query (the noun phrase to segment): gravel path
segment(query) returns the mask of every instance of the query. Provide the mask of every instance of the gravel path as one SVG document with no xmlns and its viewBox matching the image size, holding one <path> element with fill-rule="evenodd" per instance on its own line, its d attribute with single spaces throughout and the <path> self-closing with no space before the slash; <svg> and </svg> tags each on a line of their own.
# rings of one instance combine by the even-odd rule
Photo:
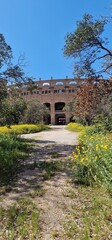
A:
<svg viewBox="0 0 112 240">
<path fill-rule="evenodd" d="M 24 170 L 19 174 L 17 182 L 11 192 L 7 193 L 4 199 L 0 203 L 4 206 L 8 206 L 14 202 L 15 202 L 18 197 L 20 198 L 23 196 L 28 196 L 32 197 L 32 201 L 39 207 L 41 214 L 40 213 L 41 223 L 41 235 L 39 239 L 44 240 L 51 240 L 55 239 L 60 240 L 67 240 L 69 239 L 65 234 L 63 226 L 67 215 L 70 211 L 70 207 L 72 203 L 72 199 L 66 194 L 72 189 L 70 181 L 70 177 L 66 170 L 64 166 L 68 162 L 68 157 L 73 150 L 75 149 L 75 145 L 77 145 L 77 138 L 78 134 L 69 131 L 65 129 L 65 126 L 54 126 L 49 130 L 38 133 L 23 135 L 21 136 L 31 141 L 34 145 L 31 154 L 29 158 L 25 160 L 24 166 Z M 40 190 L 40 194 L 38 194 L 38 187 Z"/>
<path fill-rule="evenodd" d="M 65 126 L 52 126 L 51 130 L 47 131 L 39 132 L 41 133 L 28 134 L 22 135 L 24 138 L 35 139 L 43 140 L 47 142 L 47 141 L 55 144 L 72 145 L 76 145 L 77 143 L 77 139 L 78 133 L 71 132 L 67 130 Z"/>
</svg>

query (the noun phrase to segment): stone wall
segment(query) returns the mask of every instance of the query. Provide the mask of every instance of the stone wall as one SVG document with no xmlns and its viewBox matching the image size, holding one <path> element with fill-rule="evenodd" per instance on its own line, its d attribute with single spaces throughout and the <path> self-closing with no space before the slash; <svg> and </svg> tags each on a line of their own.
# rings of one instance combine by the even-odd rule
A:
<svg viewBox="0 0 112 240">
<path fill-rule="evenodd" d="M 55 124 L 66 124 L 70 121 L 70 117 L 71 117 L 69 113 L 65 112 L 62 110 L 62 106 L 73 101 L 74 99 L 74 94 L 77 89 L 78 85 L 78 79 L 74 80 L 75 79 L 57 79 L 53 80 L 44 80 L 36 81 L 34 84 L 34 88 L 32 87 L 33 85 L 31 85 L 31 89 L 28 90 L 29 86 L 27 88 L 26 84 L 23 86 L 21 95 L 27 100 L 36 99 L 50 108 L 50 114 L 49 118 L 48 123 Z"/>
</svg>

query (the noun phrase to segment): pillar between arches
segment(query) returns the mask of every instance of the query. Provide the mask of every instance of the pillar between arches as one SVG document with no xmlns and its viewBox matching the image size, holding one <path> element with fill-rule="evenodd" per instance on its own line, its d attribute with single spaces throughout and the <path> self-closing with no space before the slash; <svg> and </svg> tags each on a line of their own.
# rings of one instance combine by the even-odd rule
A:
<svg viewBox="0 0 112 240">
<path fill-rule="evenodd" d="M 53 102 L 51 105 L 51 124 L 54 125 L 55 125 L 55 104 Z"/>
</svg>

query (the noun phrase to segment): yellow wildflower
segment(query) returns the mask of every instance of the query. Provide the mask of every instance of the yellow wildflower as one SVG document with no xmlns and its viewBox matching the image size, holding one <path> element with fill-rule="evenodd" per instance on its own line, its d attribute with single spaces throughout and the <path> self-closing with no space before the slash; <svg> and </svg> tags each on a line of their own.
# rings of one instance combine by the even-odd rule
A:
<svg viewBox="0 0 112 240">
<path fill-rule="evenodd" d="M 107 150 L 108 146 L 106 145 L 101 145 L 102 148 L 106 150 Z"/>
<path fill-rule="evenodd" d="M 84 162 L 84 158 L 83 157 L 80 161 L 82 164 Z"/>
<path fill-rule="evenodd" d="M 96 150 L 98 150 L 98 144 L 96 144 Z"/>
</svg>

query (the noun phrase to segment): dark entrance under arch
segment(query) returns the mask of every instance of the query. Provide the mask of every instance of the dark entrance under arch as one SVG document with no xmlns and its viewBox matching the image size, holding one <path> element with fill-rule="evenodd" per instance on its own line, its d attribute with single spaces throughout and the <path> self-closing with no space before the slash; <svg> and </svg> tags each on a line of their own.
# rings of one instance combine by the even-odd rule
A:
<svg viewBox="0 0 112 240">
<path fill-rule="evenodd" d="M 45 116 L 44 117 L 43 121 L 45 124 L 49 124 L 47 125 L 51 124 L 51 118 L 50 114 Z"/>
<path fill-rule="evenodd" d="M 50 103 L 47 102 L 43 104 L 46 106 L 50 111 Z"/>
<path fill-rule="evenodd" d="M 66 123 L 66 118 L 65 114 L 56 114 L 55 117 L 55 124 L 58 125 L 65 125 Z"/>
<path fill-rule="evenodd" d="M 63 102 L 56 102 L 55 105 L 55 111 L 63 111 L 64 106 L 65 108 L 65 103 Z"/>
</svg>

